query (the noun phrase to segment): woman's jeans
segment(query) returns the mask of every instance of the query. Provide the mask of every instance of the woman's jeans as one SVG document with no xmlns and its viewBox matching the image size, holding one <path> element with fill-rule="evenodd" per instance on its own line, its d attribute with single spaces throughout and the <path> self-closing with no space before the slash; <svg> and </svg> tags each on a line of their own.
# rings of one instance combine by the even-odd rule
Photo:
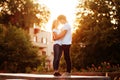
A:
<svg viewBox="0 0 120 80">
<path fill-rule="evenodd" d="M 53 65 L 54 70 L 58 70 L 59 66 L 60 59 L 62 54 L 62 46 L 58 44 L 54 44 L 53 48 L 54 52 L 54 56 Z"/>
</svg>

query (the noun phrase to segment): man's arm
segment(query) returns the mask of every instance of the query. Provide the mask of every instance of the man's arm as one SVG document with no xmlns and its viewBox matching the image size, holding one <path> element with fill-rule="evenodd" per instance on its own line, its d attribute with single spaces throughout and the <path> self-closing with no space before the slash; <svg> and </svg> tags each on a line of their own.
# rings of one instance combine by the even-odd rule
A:
<svg viewBox="0 0 120 80">
<path fill-rule="evenodd" d="M 53 40 L 58 40 L 64 37 L 67 32 L 67 30 L 63 30 L 63 32 L 62 30 L 60 34 L 54 34 Z"/>
</svg>

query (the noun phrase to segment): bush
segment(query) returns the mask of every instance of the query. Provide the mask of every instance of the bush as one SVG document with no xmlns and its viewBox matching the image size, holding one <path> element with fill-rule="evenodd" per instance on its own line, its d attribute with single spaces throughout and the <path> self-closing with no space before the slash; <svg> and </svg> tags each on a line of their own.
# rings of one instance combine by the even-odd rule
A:
<svg viewBox="0 0 120 80">
<path fill-rule="evenodd" d="M 92 63 L 91 67 L 87 67 L 87 69 L 86 70 L 84 69 L 80 70 L 82 71 L 82 70 L 89 72 L 120 72 L 120 68 L 119 64 L 115 65 L 108 62 L 102 62 L 100 65 L 96 66 L 93 64 Z"/>
<path fill-rule="evenodd" d="M 23 29 L 14 27 L 15 26 L 8 26 L 6 30 L 5 30 L 3 26 L 1 24 L 0 29 L 0 58 L 1 56 L 0 61 L 0 67 L 1 65 L 0 69 L 3 70 L 7 71 L 8 72 L 25 72 L 25 68 L 29 66 L 29 67 L 33 68 L 31 67 L 37 67 L 40 63 L 40 61 L 37 54 L 38 48 L 33 46 L 30 40 L 30 38 L 28 34 L 29 33 L 26 33 Z"/>
</svg>

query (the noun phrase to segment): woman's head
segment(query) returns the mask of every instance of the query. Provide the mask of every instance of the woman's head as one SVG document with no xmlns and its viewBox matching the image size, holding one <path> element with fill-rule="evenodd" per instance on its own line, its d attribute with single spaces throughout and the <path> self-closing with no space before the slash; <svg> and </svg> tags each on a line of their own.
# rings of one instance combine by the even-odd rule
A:
<svg viewBox="0 0 120 80">
<path fill-rule="evenodd" d="M 52 30 L 58 27 L 59 23 L 58 20 L 54 20 L 52 24 Z"/>
</svg>

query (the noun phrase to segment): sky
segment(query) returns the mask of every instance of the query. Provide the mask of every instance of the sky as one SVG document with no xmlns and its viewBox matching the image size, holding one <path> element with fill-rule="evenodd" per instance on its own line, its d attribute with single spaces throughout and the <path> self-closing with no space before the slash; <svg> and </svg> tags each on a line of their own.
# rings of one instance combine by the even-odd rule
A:
<svg viewBox="0 0 120 80">
<path fill-rule="evenodd" d="M 50 9 L 51 15 L 51 16 L 47 24 L 46 25 L 46 29 L 47 31 L 51 31 L 51 29 L 52 21 L 57 18 L 58 15 L 63 14 L 67 17 L 68 22 L 72 25 L 75 17 L 75 8 L 77 4 L 77 1 L 79 0 L 37 0 L 38 3 L 44 4 Z"/>
</svg>

